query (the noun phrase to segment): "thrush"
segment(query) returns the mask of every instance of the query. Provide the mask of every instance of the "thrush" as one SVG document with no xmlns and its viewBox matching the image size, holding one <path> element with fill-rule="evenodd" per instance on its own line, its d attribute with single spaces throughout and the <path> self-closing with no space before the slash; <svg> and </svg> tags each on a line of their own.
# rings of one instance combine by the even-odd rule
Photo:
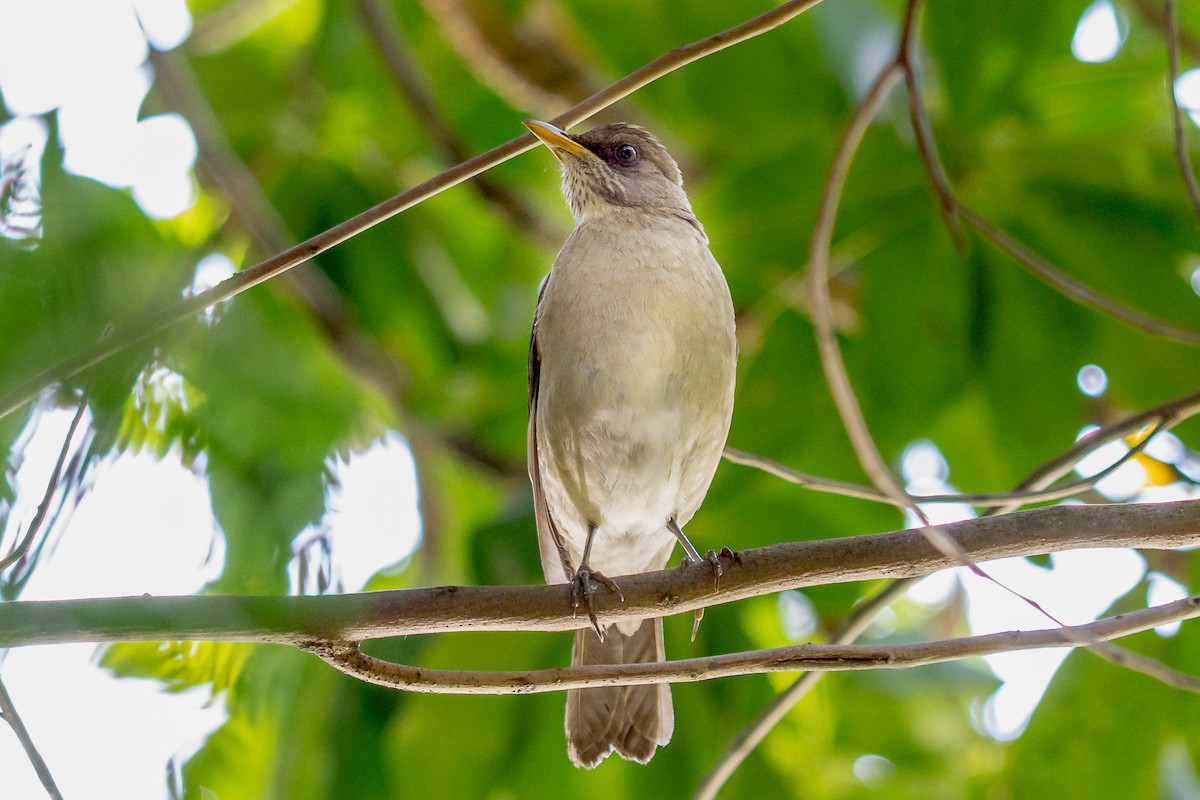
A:
<svg viewBox="0 0 1200 800">
<path fill-rule="evenodd" d="M 618 589 L 611 577 L 666 568 L 677 541 L 685 550 L 685 562 L 703 560 L 682 531 L 702 503 L 721 457 L 731 421 L 737 351 L 734 314 L 727 283 L 685 193 L 679 167 L 656 138 L 639 126 L 613 123 L 575 136 L 545 122 L 524 122 L 561 163 L 563 191 L 576 222 L 540 291 L 529 350 L 528 464 L 533 490 L 541 562 L 547 582 L 568 584 L 575 607 L 585 606 L 595 626 L 575 632 L 572 665 L 654 662 L 664 660 L 662 619 L 629 620 L 602 627 L 590 612 L 593 592 Z M 567 695 L 565 723 L 569 757 L 578 766 L 593 768 L 612 752 L 644 764 L 671 738 L 675 722 L 668 684 L 571 689 Z"/>
</svg>

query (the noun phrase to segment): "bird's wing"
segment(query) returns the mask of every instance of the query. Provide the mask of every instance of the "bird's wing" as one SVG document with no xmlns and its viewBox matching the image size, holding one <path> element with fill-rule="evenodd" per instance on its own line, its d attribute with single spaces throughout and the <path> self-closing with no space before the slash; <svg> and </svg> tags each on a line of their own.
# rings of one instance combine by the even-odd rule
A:
<svg viewBox="0 0 1200 800">
<path fill-rule="evenodd" d="M 541 361 L 538 343 L 538 315 L 545 290 L 544 281 L 538 296 L 538 309 L 535 313 L 530 339 L 528 363 L 529 390 L 527 447 L 528 469 L 532 485 L 539 550 L 546 583 L 566 583 L 573 572 L 562 537 L 558 531 L 547 503 L 542 483 L 537 440 L 537 415 Z"/>
</svg>

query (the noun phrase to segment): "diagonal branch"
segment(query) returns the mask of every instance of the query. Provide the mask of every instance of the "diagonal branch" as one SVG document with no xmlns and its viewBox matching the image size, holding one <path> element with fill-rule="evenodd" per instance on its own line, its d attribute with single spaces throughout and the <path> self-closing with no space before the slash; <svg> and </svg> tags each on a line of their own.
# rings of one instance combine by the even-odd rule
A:
<svg viewBox="0 0 1200 800">
<path fill-rule="evenodd" d="M 1132 327 L 1157 336 L 1194 347 L 1200 347 L 1200 333 L 1165 322 L 1151 315 L 1117 302 L 1059 269 L 961 203 L 956 201 L 958 216 L 999 249 L 1005 252 L 1035 277 L 1047 284 L 1072 301 L 1107 315 Z"/>
<path fill-rule="evenodd" d="M 62 796 L 48 767 L 33 741 L 18 712 L 2 680 L 0 680 L 0 718 L 4 719 L 10 726 L 24 750 L 39 779 L 51 800 L 62 800 Z"/>
<path fill-rule="evenodd" d="M 0 647 L 71 642 L 186 640 L 269 642 L 291 644 L 316 640 L 341 641 L 435 633 L 493 630 L 549 631 L 577 629 L 589 622 L 574 618 L 568 594 L 562 585 L 534 586 L 452 586 L 316 597 L 240 597 L 236 596 L 140 597 L 0 604 Z M 791 542 L 741 552 L 738 562 L 726 562 L 719 589 L 714 588 L 709 568 L 679 568 L 621 577 L 624 603 L 608 592 L 595 596 L 595 611 L 601 624 L 680 613 L 789 589 L 876 579 L 916 577 L 958 564 L 932 547 L 918 529 L 824 540 Z M 943 525 L 942 530 L 975 562 L 1073 549 L 1130 547 L 1160 549 L 1200 545 L 1200 500 L 1169 503 L 1098 506 L 1055 506 Z"/>
<path fill-rule="evenodd" d="M 86 391 L 80 399 L 78 407 L 72 419 L 47 483 L 46 489 L 26 532 L 5 557 L 0 558 L 0 571 L 6 570 L 23 557 L 28 551 L 48 517 L 54 495 L 58 489 L 63 470 L 71 450 L 71 446 L 88 405 L 88 401 Z"/>
<path fill-rule="evenodd" d="M 950 232 L 960 251 L 963 246 L 960 227 L 961 204 L 957 201 L 943 167 L 919 91 L 914 61 L 919 0 L 909 0 L 895 59 L 881 74 L 858 108 L 834 158 L 825 184 L 810 259 L 809 294 L 813 323 L 827 381 L 861 464 L 880 491 L 873 493 L 869 488 L 818 480 L 749 454 L 726 452 L 726 459 L 766 469 L 777 476 L 809 486 L 914 508 L 914 499 L 899 489 L 874 445 L 849 382 L 833 328 L 827 286 L 828 261 L 834 216 L 848 169 L 868 123 L 883 102 L 878 96 L 898 68 L 905 78 L 910 114 L 920 156 Z M 807 673 L 791 685 L 730 745 L 697 789 L 696 798 L 711 798 L 758 743 L 820 676 Z M 1108 428 L 1091 434 L 1066 453 L 1039 469 L 992 511 L 1003 513 L 1018 507 L 1028 496 L 1040 497 L 1087 452 L 1112 435 Z M 1178 335 L 1181 330 L 1108 300 L 1051 267 L 1055 278 L 1067 278 L 1051 283 L 1075 300 L 1085 296 L 1103 310 L 1114 310 L 1117 318 L 1161 335 Z M 1106 660 L 1139 670 L 1174 685 L 1189 679 L 1154 661 L 1107 646 L 1097 646 L 1094 651 Z M 882 591 L 850 617 L 845 628 L 865 627 L 876 613 L 904 593 L 908 581 L 898 580 Z M 965 553 L 954 553 L 952 543 L 915 508 L 932 543 L 962 559 Z M 1158 433 L 1179 421 L 1171 412 L 1147 414 Z M 1085 632 L 1064 628 L 1080 644 L 1099 644 Z M 996 583 L 1057 623 L 1037 602 Z M 838 643 L 856 639 L 858 630 L 840 630 L 835 635 Z M 1022 261 L 1027 268 L 1047 280 L 1040 264 Z M 974 564 L 968 564 L 978 575 L 996 582 Z M 1199 336 L 1190 331 L 1182 331 L 1184 340 Z M 1074 487 L 1057 487 L 1053 492 Z"/>
<path fill-rule="evenodd" d="M 525 134 L 455 166 L 438 175 L 229 278 L 210 289 L 168 306 L 151 311 L 138 322 L 117 330 L 103 340 L 22 381 L 0 395 L 0 419 L 32 399 L 43 387 L 73 376 L 110 357 L 211 306 L 247 290 L 305 262 L 360 233 L 440 193 L 537 146 L 537 139 L 531 134 Z M 757 37 L 785 23 L 818 4 L 821 0 L 792 0 L 725 31 L 670 51 L 551 120 L 558 126 L 569 129 L 657 79 L 719 51 Z"/>
<path fill-rule="evenodd" d="M 1141 430 L 1152 423 L 1156 432 L 1165 430 L 1200 411 L 1200 393 L 1195 393 L 1109 424 L 1080 439 L 1072 448 L 1039 467 L 1015 489 L 1009 502 L 993 508 L 992 512 L 1009 513 L 1021 502 L 1028 502 L 1030 498 L 1045 497 L 1039 494 L 1072 469 L 1084 456 L 1105 443 Z M 775 697 L 767 707 L 732 739 L 715 764 L 699 784 L 694 795 L 695 800 L 712 800 L 727 780 L 795 704 L 799 702 L 825 673 L 813 671 L 805 673 Z M 830 644 L 848 644 L 858 638 L 882 610 L 889 606 L 906 592 L 914 579 L 904 578 L 896 580 L 856 607 L 830 638 Z M 797 473 L 804 480 L 796 480 L 788 468 L 752 455 L 753 465 L 803 485 L 812 477 Z M 858 492 L 855 496 L 886 502 L 887 498 L 875 489 L 845 484 Z M 1152 662 L 1131 665 L 1160 678 L 1158 664 Z M 1136 453 L 1132 447 L 1120 461 L 1088 480 L 1093 482 Z M 985 496 L 962 495 L 965 502 L 986 498 L 1001 500 L 1004 494 Z M 726 458 L 737 463 L 745 463 L 731 457 L 727 448 Z M 1138 443 L 1143 448 L 1151 437 L 1147 436 Z M 833 491 L 828 486 L 809 486 Z M 927 502 L 932 498 L 922 497 L 921 502 Z M 825 483 L 827 479 L 814 479 Z"/>
<path fill-rule="evenodd" d="M 922 504 L 960 503 L 1009 511 L 1026 504 L 1067 498 L 1090 490 L 1099 482 L 1131 459 L 1142 453 L 1156 435 L 1200 412 L 1200 392 L 1108 424 L 1090 433 L 1068 450 L 1042 465 L 1028 478 L 1010 492 L 920 495 L 913 498 Z M 757 469 L 804 488 L 883 503 L 897 504 L 895 500 L 876 488 L 804 473 L 762 456 L 726 447 L 722 456 L 729 462 Z M 1056 486 L 1054 482 L 1070 472 L 1086 456 L 1107 443 L 1148 429 L 1152 429 L 1112 464 L 1092 476 Z"/>
<path fill-rule="evenodd" d="M 868 91 L 851 121 L 831 164 L 824 186 L 819 213 L 814 229 L 809 263 L 808 294 L 812 324 L 827 383 L 861 466 L 876 487 L 885 495 L 905 508 L 914 504 L 895 480 L 871 438 L 859 403 L 850 383 L 837 339 L 829 290 L 829 258 L 836 213 L 853 158 L 869 125 L 902 75 L 899 63 L 893 62 L 883 70 Z"/>
</svg>

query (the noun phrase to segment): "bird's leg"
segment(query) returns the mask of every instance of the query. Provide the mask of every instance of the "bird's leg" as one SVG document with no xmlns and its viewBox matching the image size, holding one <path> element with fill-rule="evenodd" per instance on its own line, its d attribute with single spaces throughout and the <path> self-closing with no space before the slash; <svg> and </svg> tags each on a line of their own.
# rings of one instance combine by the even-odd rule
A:
<svg viewBox="0 0 1200 800">
<path fill-rule="evenodd" d="M 593 541 L 598 527 L 590 521 L 582 559 L 571 583 L 570 595 L 574 612 L 577 612 L 582 602 L 586 607 L 589 619 L 601 641 L 605 639 L 605 632 L 599 625 L 594 611 L 592 598 L 596 591 L 591 582 L 603 584 L 610 590 L 616 592 L 621 601 L 624 602 L 623 594 L 615 582 L 601 573 L 592 571 L 588 566 Z"/>
<path fill-rule="evenodd" d="M 719 582 L 724 570 L 719 557 L 730 551 L 725 547 L 719 555 L 716 550 L 709 550 L 705 556 L 701 557 L 696 549 L 681 529 L 675 516 L 673 514 L 667 521 L 667 527 L 680 543 L 686 552 L 683 561 L 683 566 L 707 562 L 713 569 L 715 586 L 719 589 Z"/>
<path fill-rule="evenodd" d="M 678 523 L 676 516 L 672 515 L 667 521 L 667 527 L 680 543 L 686 552 L 683 561 L 684 567 L 703 562 L 709 563 L 713 570 L 715 588 L 719 588 L 720 577 L 724 573 L 717 551 L 709 550 L 705 557 L 701 557 L 696 549 L 684 533 Z M 698 634 L 699 624 L 703 618 L 705 609 L 700 607 L 694 611 L 694 620 L 691 638 L 693 642 Z"/>
</svg>

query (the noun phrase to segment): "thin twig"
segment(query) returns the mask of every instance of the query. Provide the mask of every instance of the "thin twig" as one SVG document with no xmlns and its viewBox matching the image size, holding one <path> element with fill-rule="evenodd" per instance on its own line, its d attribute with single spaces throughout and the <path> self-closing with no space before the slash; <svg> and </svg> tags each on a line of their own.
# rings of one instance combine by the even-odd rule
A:
<svg viewBox="0 0 1200 800">
<path fill-rule="evenodd" d="M 7 555 L 0 559 L 0 572 L 11 566 L 24 556 L 47 519 L 52 499 L 58 488 L 62 473 L 71 449 L 71 445 L 87 407 L 87 395 L 85 392 L 80 400 L 78 407 L 72 419 L 40 502 L 26 532 Z"/>
<path fill-rule="evenodd" d="M 913 499 L 920 504 L 937 504 L 960 503 L 983 508 L 997 507 L 1009 510 L 1028 504 L 1068 498 L 1094 489 L 1095 485 L 1141 453 L 1158 433 L 1168 430 L 1171 425 L 1157 423 L 1150 434 L 1130 448 L 1117 460 L 1094 475 L 1064 484 L 1047 488 L 1018 489 L 1006 492 L 990 493 L 913 495 Z M 826 478 L 795 470 L 765 457 L 726 447 L 722 456 L 729 462 L 754 468 L 808 489 L 882 503 L 905 506 L 874 487 Z M 1087 437 L 1089 448 L 1071 448 L 1077 455 L 1072 466 L 1098 447 L 1124 435 L 1125 420 L 1121 420 L 1107 435 Z M 1172 421 L 1173 425 L 1183 418 Z"/>
<path fill-rule="evenodd" d="M 526 134 L 459 164 L 426 181 L 229 278 L 210 289 L 163 308 L 152 311 L 136 323 L 113 332 L 111 336 L 18 383 L 0 397 L 0 419 L 35 397 L 44 387 L 74 375 L 178 322 L 305 262 L 356 235 L 420 203 L 499 164 L 539 145 L 533 134 Z M 821 0 L 791 0 L 763 14 L 720 33 L 676 49 L 656 59 L 552 120 L 559 127 L 570 128 L 650 83 L 686 65 L 770 31 L 818 4 Z"/>
<path fill-rule="evenodd" d="M 589 624 L 585 617 L 574 618 L 568 593 L 562 585 L 529 586 L 448 586 L 316 597 L 246 597 L 226 596 L 140 597 L 39 602 L 23 601 L 0 604 L 0 647 L 71 642 L 184 640 L 294 643 L 313 640 L 344 641 L 435 633 L 498 630 L 546 631 L 571 630 Z M 860 536 L 791 542 L 741 552 L 736 560 L 725 560 L 719 589 L 714 587 L 710 569 L 678 568 L 620 577 L 624 603 L 613 593 L 601 592 L 594 597 L 594 609 L 601 624 L 669 615 L 792 589 L 869 580 L 920 576 L 959 564 L 933 548 L 918 529 Z M 1200 500 L 1148 504 L 1055 506 L 946 524 L 942 528 L 975 562 L 1073 549 L 1134 547 L 1154 550 L 1200 545 Z"/>
<path fill-rule="evenodd" d="M 1013 631 L 914 644 L 805 644 L 672 661 L 584 666 L 536 670 L 487 672 L 427 669 L 389 662 L 364 654 L 355 643 L 315 641 L 298 644 L 344 673 L 373 684 L 416 693 L 512 695 L 542 693 L 601 686 L 625 686 L 658 683 L 690 683 L 741 675 L 798 671 L 819 672 L 909 668 L 1021 650 L 1082 646 L 1088 641 L 1104 641 L 1145 631 L 1157 626 L 1200 616 L 1200 594 L 1159 606 L 1116 615 L 1067 630 L 1062 628 L 1030 631 Z M 1166 676 L 1166 682 L 1175 688 L 1200 693 L 1200 678 L 1177 675 Z"/>
<path fill-rule="evenodd" d="M 424 0 L 423 5 L 427 13 L 437 22 L 442 35 L 478 80 L 488 86 L 511 107 L 536 112 L 539 116 L 552 114 L 569 105 L 574 98 L 593 91 L 572 53 L 559 50 L 553 40 L 527 43 L 509 30 L 501 30 L 500 19 L 491 14 L 492 4 L 467 3 L 460 0 Z"/>
<path fill-rule="evenodd" d="M 56 784 L 50 771 L 19 715 L 13 702 L 2 680 L 0 680 L 0 716 L 9 724 L 25 752 L 39 779 L 51 800 L 62 800 L 62 795 Z"/>
<path fill-rule="evenodd" d="M 1168 84 L 1167 88 L 1172 112 L 1175 154 L 1191 203 L 1193 211 L 1200 223 L 1200 190 L 1191 161 L 1186 139 L 1184 116 L 1176 94 L 1176 85 L 1179 75 L 1179 31 L 1176 4 L 1176 0 L 1166 0 L 1165 7 L 1166 36 L 1168 51 Z"/>
<path fill-rule="evenodd" d="M 1200 348 L 1200 333 L 1177 326 L 1115 301 L 1059 269 L 998 228 L 959 201 L 957 207 L 960 218 L 1000 249 L 1007 253 L 1031 274 L 1058 291 L 1069 299 L 1152 335 Z"/>
<path fill-rule="evenodd" d="M 829 258 L 836 212 L 854 155 L 869 125 L 902 75 L 902 70 L 896 61 L 883 70 L 867 92 L 842 139 L 825 180 L 818 217 L 814 229 L 809 262 L 808 293 L 811 318 L 825 376 L 836 406 L 861 465 L 872 482 L 884 494 L 897 500 L 899 505 L 906 507 L 913 505 L 887 467 L 872 440 L 859 403 L 850 383 L 837 339 L 829 290 Z"/>
<path fill-rule="evenodd" d="M 960 221 L 957 216 L 955 199 L 937 149 L 928 118 L 920 101 L 919 84 L 916 73 L 916 53 L 918 2 L 908 3 L 897 59 L 903 71 L 911 122 L 923 165 L 938 201 L 939 211 L 957 249 L 960 253 L 965 251 L 965 242 Z"/>
<path fill-rule="evenodd" d="M 935 548 L 985 579 L 992 580 L 971 561 L 939 527 L 933 525 L 918 504 L 900 485 L 886 464 L 872 438 L 859 402 L 851 384 L 837 338 L 829 289 L 829 265 L 834 225 L 849 170 L 867 129 L 887 98 L 891 90 L 904 74 L 904 59 L 908 51 L 904 43 L 909 41 L 919 13 L 919 0 L 909 0 L 897 55 L 879 74 L 856 109 L 834 155 L 822 190 L 818 214 L 813 233 L 809 259 L 808 294 L 810 313 L 819 356 L 832 397 L 860 464 L 872 483 L 899 506 L 908 510 L 921 522 L 923 534 Z"/>
</svg>

